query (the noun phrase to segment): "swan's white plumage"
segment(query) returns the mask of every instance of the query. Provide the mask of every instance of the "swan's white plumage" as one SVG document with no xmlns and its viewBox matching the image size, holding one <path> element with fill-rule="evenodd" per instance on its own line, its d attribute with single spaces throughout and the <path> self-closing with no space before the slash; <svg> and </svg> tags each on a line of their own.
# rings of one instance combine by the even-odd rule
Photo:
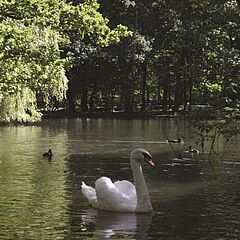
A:
<svg viewBox="0 0 240 240">
<path fill-rule="evenodd" d="M 129 212 L 134 211 L 134 210 L 136 206 L 136 193 L 135 188 L 132 183 L 131 189 L 132 188 L 133 190 L 134 187 L 135 196 L 134 193 L 128 194 L 126 193 L 129 192 L 129 187 L 131 183 L 127 181 L 121 182 L 123 181 L 119 181 L 115 183 L 112 182 L 110 178 L 106 177 L 101 177 L 95 182 L 95 186 L 98 205 L 97 208 L 101 209 L 105 209 L 115 211 L 121 211 L 119 212 L 126 210 L 131 211 Z"/>
<path fill-rule="evenodd" d="M 98 203 L 97 202 L 96 192 L 94 188 L 90 186 L 87 186 L 83 181 L 81 187 L 81 188 L 83 195 L 87 198 L 89 203 L 93 206 L 94 206 Z"/>
<path fill-rule="evenodd" d="M 88 202 L 95 208 L 106 210 L 121 212 L 151 212 L 152 208 L 146 185 L 144 179 L 142 172 L 140 159 L 142 161 L 146 156 L 141 153 L 148 154 L 146 155 L 151 158 L 151 156 L 146 150 L 142 149 L 137 149 L 131 153 L 131 165 L 133 172 L 135 183 L 139 185 L 135 187 L 132 183 L 126 180 L 118 181 L 113 183 L 110 178 L 106 177 L 102 177 L 96 180 L 95 184 L 95 188 L 88 186 L 83 182 L 81 186 L 83 195 L 87 198 Z"/>
<path fill-rule="evenodd" d="M 129 195 L 131 197 L 136 197 L 136 190 L 134 185 L 130 182 L 126 180 L 120 180 L 122 181 L 118 181 L 114 182 L 114 184 L 119 190 L 120 191 L 124 194 Z"/>
</svg>

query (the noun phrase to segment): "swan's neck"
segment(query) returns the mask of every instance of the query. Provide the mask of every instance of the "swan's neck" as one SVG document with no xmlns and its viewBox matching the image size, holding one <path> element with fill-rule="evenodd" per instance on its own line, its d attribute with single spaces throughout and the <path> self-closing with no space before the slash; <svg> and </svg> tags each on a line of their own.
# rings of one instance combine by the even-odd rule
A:
<svg viewBox="0 0 240 240">
<path fill-rule="evenodd" d="M 131 162 L 132 172 L 133 170 L 133 175 L 136 191 L 137 197 L 137 201 L 136 212 L 152 212 L 152 207 L 148 191 L 145 180 L 143 174 L 142 168 L 140 164 L 132 163 Z"/>
</svg>

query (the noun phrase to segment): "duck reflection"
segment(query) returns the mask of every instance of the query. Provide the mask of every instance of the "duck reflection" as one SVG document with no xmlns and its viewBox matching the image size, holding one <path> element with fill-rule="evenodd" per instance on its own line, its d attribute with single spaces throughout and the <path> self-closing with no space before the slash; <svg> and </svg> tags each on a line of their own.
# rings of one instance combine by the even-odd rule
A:
<svg viewBox="0 0 240 240">
<path fill-rule="evenodd" d="M 150 214 L 123 213 L 119 213 L 89 209 L 86 213 L 82 215 L 82 219 L 85 223 L 88 222 L 95 222 L 94 236 L 101 239 L 119 238 L 126 239 L 147 239 L 147 232 L 151 223 L 152 219 L 152 215 Z"/>
</svg>

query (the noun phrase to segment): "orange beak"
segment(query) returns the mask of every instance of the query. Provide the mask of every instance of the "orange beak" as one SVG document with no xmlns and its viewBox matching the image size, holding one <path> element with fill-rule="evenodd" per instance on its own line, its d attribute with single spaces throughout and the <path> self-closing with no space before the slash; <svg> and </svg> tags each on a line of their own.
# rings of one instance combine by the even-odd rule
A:
<svg viewBox="0 0 240 240">
<path fill-rule="evenodd" d="M 155 164 L 151 158 L 148 162 L 150 164 L 148 165 L 155 166 Z"/>
</svg>

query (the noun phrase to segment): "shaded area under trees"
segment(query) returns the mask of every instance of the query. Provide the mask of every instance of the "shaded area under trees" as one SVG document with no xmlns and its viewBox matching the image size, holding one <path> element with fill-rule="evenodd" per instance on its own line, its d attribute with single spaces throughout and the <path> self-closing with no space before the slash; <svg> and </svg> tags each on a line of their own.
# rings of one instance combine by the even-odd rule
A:
<svg viewBox="0 0 240 240">
<path fill-rule="evenodd" d="M 81 64 L 77 64 L 71 71 L 81 68 L 81 72 L 74 78 L 69 77 L 69 85 L 73 84 L 75 90 L 79 87 L 78 96 L 68 102 L 72 101 L 79 106 L 70 109 L 76 111 L 103 111 L 107 112 L 118 111 L 130 112 L 137 111 L 172 110 L 170 111 L 191 110 L 191 105 L 209 105 L 220 108 L 225 107 L 239 108 L 239 32 L 238 27 L 239 7 L 236 1 L 208 1 L 204 0 L 196 2 L 182 1 L 129 1 L 100 1 L 100 12 L 110 20 L 110 26 L 114 27 L 121 22 L 133 32 L 133 36 L 123 39 L 119 44 L 106 47 L 99 47 L 95 54 L 82 50 L 74 57 L 87 56 Z M 94 40 L 84 40 L 81 44 L 95 49 Z"/>
</svg>

